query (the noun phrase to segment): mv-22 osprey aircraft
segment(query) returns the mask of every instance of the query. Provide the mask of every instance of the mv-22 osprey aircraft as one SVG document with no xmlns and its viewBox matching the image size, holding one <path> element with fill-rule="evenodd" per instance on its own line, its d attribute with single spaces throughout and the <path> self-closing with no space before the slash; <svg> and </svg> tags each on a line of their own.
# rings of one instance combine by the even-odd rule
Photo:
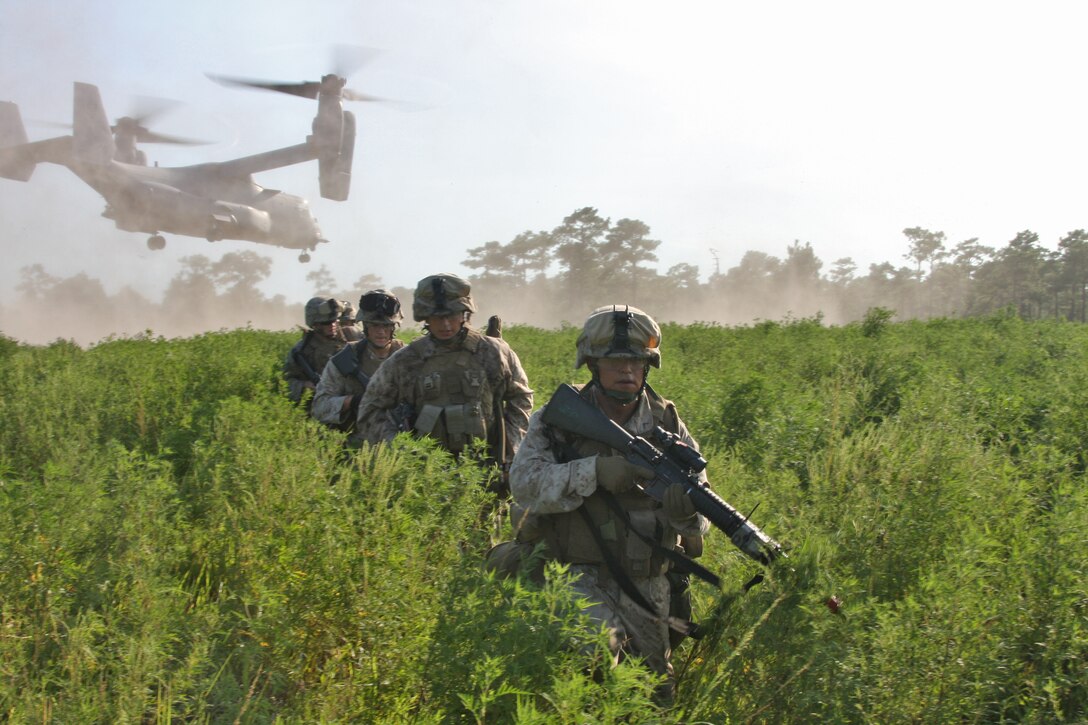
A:
<svg viewBox="0 0 1088 725">
<path fill-rule="evenodd" d="M 354 114 L 343 109 L 343 100 L 377 100 L 344 88 L 345 78 L 329 73 L 319 82 L 279 84 L 211 77 L 225 84 L 253 86 L 318 99 L 318 110 L 305 143 L 231 160 L 180 167 L 148 166 L 137 142 L 182 143 L 186 141 L 152 133 L 137 120 L 127 117 L 110 126 L 96 85 L 74 83 L 73 134 L 29 143 L 17 105 L 11 102 L 0 102 L 0 176 L 27 182 L 39 162 L 64 165 L 107 200 L 103 216 L 114 221 L 118 229 L 151 234 L 146 243 L 152 251 L 166 247 L 162 232 L 216 240 L 237 239 L 301 250 L 299 261 L 308 262 L 315 247 L 325 241 L 305 199 L 277 190 L 263 188 L 251 179 L 255 173 L 317 159 L 321 196 L 338 202 L 348 199 L 356 128 Z"/>
</svg>

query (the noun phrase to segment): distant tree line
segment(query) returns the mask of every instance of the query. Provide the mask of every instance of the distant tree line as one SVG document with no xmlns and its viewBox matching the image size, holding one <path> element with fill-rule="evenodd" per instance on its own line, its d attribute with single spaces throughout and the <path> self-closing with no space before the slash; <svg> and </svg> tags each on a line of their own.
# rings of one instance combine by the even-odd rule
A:
<svg viewBox="0 0 1088 725">
<path fill-rule="evenodd" d="M 902 230 L 908 246 L 901 265 L 885 262 L 871 265 L 863 275 L 850 257 L 835 260 L 827 271 L 808 242 L 793 241 L 783 258 L 748 250 L 734 268 L 714 271 L 704 284 L 695 265 L 680 262 L 661 274 L 653 268 L 661 241 L 652 238 L 649 225 L 626 217 L 614 223 L 590 206 L 573 212 L 551 231 L 525 231 L 504 244 L 495 240 L 469 250 L 463 265 L 476 271 L 471 280 L 490 299 L 502 299 L 499 309 L 524 309 L 529 300 L 528 316 L 575 321 L 566 311 L 583 311 L 602 302 L 631 302 L 654 312 L 663 319 L 685 322 L 696 320 L 741 323 L 759 319 L 821 315 L 830 322 L 843 323 L 860 319 L 873 307 L 893 309 L 899 319 L 980 316 L 1009 308 L 1024 319 L 1057 318 L 1085 322 L 1088 293 L 1088 234 L 1083 229 L 1073 230 L 1060 239 L 1054 252 L 1041 246 L 1038 234 L 1025 229 L 1000 249 L 981 245 L 976 237 L 952 244 L 943 232 L 914 227 Z"/>
<path fill-rule="evenodd" d="M 1024 319 L 1054 318 L 1085 322 L 1088 317 L 1088 232 L 1078 228 L 1059 239 L 1055 251 L 1042 247 L 1036 233 L 1022 230 L 1002 248 L 987 247 L 974 238 L 951 243 L 943 232 L 914 227 L 903 230 L 907 248 L 901 264 L 875 263 L 862 275 L 851 258 L 835 259 L 827 269 L 808 242 L 793 241 L 782 257 L 748 250 L 735 267 L 715 271 L 702 283 L 698 266 L 681 262 L 661 273 L 654 268 L 662 241 L 653 238 L 646 222 L 626 218 L 613 222 L 591 206 L 576 210 L 550 231 L 524 231 L 505 244 L 494 240 L 468 250 L 462 264 L 468 269 L 480 315 L 500 314 L 506 321 L 550 328 L 564 323 L 579 324 L 589 310 L 604 303 L 628 303 L 641 307 L 663 321 L 739 324 L 760 320 L 818 316 L 836 325 L 862 319 L 875 306 L 895 311 L 896 318 L 969 317 L 1010 310 Z M 283 295 L 265 296 L 258 286 L 271 275 L 272 260 L 251 251 L 226 253 L 216 261 L 199 254 L 186 257 L 158 303 L 127 287 L 110 296 L 99 281 L 81 273 L 68 278 L 53 277 L 39 264 L 23 268 L 15 302 L 0 308 L 0 333 L 38 343 L 63 338 L 87 344 L 111 335 L 130 335 L 147 331 L 168 336 L 186 336 L 210 330 L 238 328 L 286 329 L 302 324 L 304 300 L 287 301 Z M 306 274 L 311 292 L 356 301 L 363 291 L 384 286 L 380 277 L 366 273 L 344 289 L 325 264 Z M 411 288 L 392 287 L 401 300 L 410 325 Z M 456 270 L 419 269 L 420 275 Z"/>
<path fill-rule="evenodd" d="M 273 260 L 251 251 L 225 253 L 218 261 L 199 254 L 180 258 L 180 268 L 164 290 L 161 301 L 152 301 L 127 285 L 111 296 L 100 281 L 81 273 L 65 279 L 49 274 L 40 263 L 21 268 L 15 303 L 0 306 L 0 334 L 39 344 L 61 338 L 87 344 L 112 336 L 129 336 L 148 332 L 168 337 L 189 336 L 209 331 L 242 328 L 281 330 L 303 325 L 305 300 L 288 301 L 283 294 L 265 295 L 258 286 L 271 275 Z M 366 273 L 346 289 L 338 288 L 331 272 L 324 265 L 306 274 L 314 295 L 324 295 L 357 302 L 362 291 L 381 286 L 381 279 Z"/>
</svg>

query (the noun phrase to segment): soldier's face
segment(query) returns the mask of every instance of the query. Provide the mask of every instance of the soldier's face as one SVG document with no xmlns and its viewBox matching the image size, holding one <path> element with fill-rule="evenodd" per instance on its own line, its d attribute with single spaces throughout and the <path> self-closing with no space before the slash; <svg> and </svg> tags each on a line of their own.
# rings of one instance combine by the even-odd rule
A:
<svg viewBox="0 0 1088 725">
<path fill-rule="evenodd" d="M 432 336 L 441 341 L 450 340 L 459 333 L 464 324 L 463 314 L 459 312 L 447 315 L 434 315 L 427 317 L 425 321 Z"/>
<path fill-rule="evenodd" d="M 321 335 L 328 338 L 334 338 L 338 336 L 339 332 L 339 321 L 334 321 L 329 323 L 318 323 L 314 325 L 314 330 Z"/>
<path fill-rule="evenodd" d="M 600 383 L 604 389 L 613 392 L 629 394 L 634 394 L 640 391 L 644 382 L 645 370 L 645 364 L 643 360 L 637 358 L 619 357 L 598 358 L 597 364 Z"/>
<path fill-rule="evenodd" d="M 367 323 L 366 328 L 366 333 L 367 339 L 375 348 L 383 348 L 389 345 L 393 337 L 394 325 L 390 324 L 371 323 Z"/>
</svg>

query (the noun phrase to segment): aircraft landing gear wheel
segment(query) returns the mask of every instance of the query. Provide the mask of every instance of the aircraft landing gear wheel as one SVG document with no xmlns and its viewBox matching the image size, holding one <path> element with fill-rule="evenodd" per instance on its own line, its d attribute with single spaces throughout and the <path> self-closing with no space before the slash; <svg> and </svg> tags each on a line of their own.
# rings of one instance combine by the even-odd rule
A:
<svg viewBox="0 0 1088 725">
<path fill-rule="evenodd" d="M 310 255 L 306 251 L 299 254 L 298 259 L 300 263 L 308 263 L 311 259 Z"/>
<path fill-rule="evenodd" d="M 153 235 L 147 239 L 147 245 L 150 250 L 161 250 L 165 248 L 166 244 L 165 238 L 161 235 Z"/>
</svg>

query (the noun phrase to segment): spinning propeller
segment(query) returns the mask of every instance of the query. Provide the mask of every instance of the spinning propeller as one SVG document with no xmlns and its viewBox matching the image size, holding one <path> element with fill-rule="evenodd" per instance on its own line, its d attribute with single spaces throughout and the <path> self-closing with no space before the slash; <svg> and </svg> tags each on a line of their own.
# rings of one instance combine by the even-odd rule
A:
<svg viewBox="0 0 1088 725">
<path fill-rule="evenodd" d="M 325 75 L 318 81 L 280 82 L 207 74 L 211 80 L 226 86 L 246 87 L 279 92 L 311 99 L 316 99 L 321 92 L 339 96 L 345 100 L 374 102 L 389 100 L 383 98 L 367 94 L 345 87 L 347 76 L 374 58 L 379 52 L 373 49 L 351 46 L 335 46 L 334 51 L 333 71 Z"/>
<path fill-rule="evenodd" d="M 111 129 L 117 137 L 131 137 L 136 143 L 155 143 L 185 145 L 204 145 L 212 142 L 207 141 L 163 134 L 152 131 L 143 124 L 144 118 L 124 116 L 118 119 Z"/>
<path fill-rule="evenodd" d="M 110 128 L 118 142 L 141 143 L 154 143 L 184 145 L 207 145 L 210 141 L 163 134 L 151 130 L 147 125 L 152 119 L 162 115 L 181 104 L 179 101 L 146 96 L 137 96 L 134 100 L 132 114 L 117 118 Z M 57 128 L 73 129 L 73 124 L 69 123 L 38 120 L 33 120 L 39 125 Z"/>
</svg>

